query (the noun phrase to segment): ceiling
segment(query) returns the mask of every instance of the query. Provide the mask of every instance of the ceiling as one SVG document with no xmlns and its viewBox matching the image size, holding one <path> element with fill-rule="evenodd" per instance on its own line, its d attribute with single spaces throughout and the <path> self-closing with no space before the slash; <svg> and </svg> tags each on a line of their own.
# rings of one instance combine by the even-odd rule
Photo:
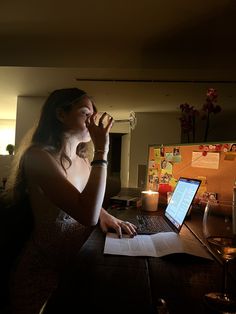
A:
<svg viewBox="0 0 236 314">
<path fill-rule="evenodd" d="M 31 0 L 14 0 L 0 3 L 0 119 L 15 119 L 15 113 L 17 96 L 47 96 L 53 89 L 76 86 L 86 90 L 95 100 L 99 109 L 108 111 L 117 118 L 126 118 L 130 111 L 140 112 L 153 111 L 159 112 L 179 110 L 179 104 L 186 102 L 200 107 L 204 101 L 207 88 L 212 87 L 218 90 L 219 102 L 225 110 L 232 110 L 236 99 L 236 42 L 235 38 L 236 20 L 236 0 L 152 0 L 138 1 L 88 0 L 84 1 L 68 0 L 63 4 L 55 0 L 42 0 L 35 3 Z"/>
</svg>

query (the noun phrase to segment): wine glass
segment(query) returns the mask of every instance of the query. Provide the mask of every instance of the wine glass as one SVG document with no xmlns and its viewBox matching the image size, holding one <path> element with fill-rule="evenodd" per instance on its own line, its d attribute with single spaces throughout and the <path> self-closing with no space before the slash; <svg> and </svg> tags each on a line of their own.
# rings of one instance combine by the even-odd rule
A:
<svg viewBox="0 0 236 314">
<path fill-rule="evenodd" d="M 205 300 L 207 304 L 217 310 L 229 312 L 236 312 L 236 299 L 229 293 L 227 281 L 228 281 L 228 265 L 236 256 L 236 208 L 235 204 L 230 201 L 223 201 L 209 200 L 206 204 L 203 219 L 203 234 L 208 247 L 215 257 L 216 257 L 223 263 L 223 277 L 222 292 L 210 292 L 205 295 Z"/>
</svg>

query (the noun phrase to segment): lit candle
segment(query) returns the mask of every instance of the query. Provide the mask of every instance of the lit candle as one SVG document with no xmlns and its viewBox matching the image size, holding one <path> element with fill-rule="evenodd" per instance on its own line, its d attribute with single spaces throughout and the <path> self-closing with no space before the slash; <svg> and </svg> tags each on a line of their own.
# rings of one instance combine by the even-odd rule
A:
<svg viewBox="0 0 236 314">
<path fill-rule="evenodd" d="M 146 211 L 157 211 L 158 208 L 159 192 L 148 190 L 150 191 L 142 191 L 141 194 L 142 205 L 142 209 Z"/>
</svg>

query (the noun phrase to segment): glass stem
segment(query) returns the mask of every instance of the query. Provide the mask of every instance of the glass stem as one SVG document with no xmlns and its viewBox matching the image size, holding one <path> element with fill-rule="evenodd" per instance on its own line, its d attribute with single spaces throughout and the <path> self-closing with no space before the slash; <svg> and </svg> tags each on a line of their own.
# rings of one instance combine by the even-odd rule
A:
<svg viewBox="0 0 236 314">
<path fill-rule="evenodd" d="M 229 260 L 226 260 L 223 264 L 223 286 L 222 284 L 223 292 L 224 296 L 227 296 L 228 292 L 228 264 Z"/>
</svg>

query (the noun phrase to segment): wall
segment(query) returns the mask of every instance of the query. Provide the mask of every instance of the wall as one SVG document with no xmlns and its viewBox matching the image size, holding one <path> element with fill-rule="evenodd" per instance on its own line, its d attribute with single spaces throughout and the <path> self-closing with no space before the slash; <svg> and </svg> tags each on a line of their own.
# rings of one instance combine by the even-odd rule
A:
<svg viewBox="0 0 236 314">
<path fill-rule="evenodd" d="M 236 125 L 235 121 L 236 117 L 236 113 L 235 111 L 231 111 L 225 112 L 223 111 L 215 115 L 213 113 L 210 119 L 210 123 L 209 134 L 207 141 L 234 141 L 236 137 Z"/>
<path fill-rule="evenodd" d="M 3 127 L 8 126 L 13 130 L 14 134 L 14 140 L 12 143 L 13 145 L 15 141 L 16 150 L 19 145 L 21 140 L 26 133 L 34 124 L 39 114 L 44 98 L 42 97 L 18 97 L 17 102 L 16 116 L 16 120 L 1 120 L 1 124 Z M 13 156 L 7 156 L 0 155 L 0 181 L 4 177 L 8 177 L 10 173 L 11 164 L 12 162 Z M 5 121 L 5 124 L 2 123 Z M 0 184 L 1 186 L 1 181 Z"/>
<path fill-rule="evenodd" d="M 42 105 L 45 99 L 44 97 L 31 97 L 19 96 L 17 99 L 17 103 L 16 124 L 16 131 L 15 142 L 16 148 L 18 147 L 22 139 L 27 132 L 27 131 L 31 129 L 37 121 L 39 116 Z"/>
<path fill-rule="evenodd" d="M 9 144 L 13 144 L 14 146 L 15 140 L 15 130 L 16 120 L 14 119 L 0 119 L 0 154 L 3 155 L 8 155 L 8 153 L 6 150 L 6 146 Z"/>
<path fill-rule="evenodd" d="M 179 112 L 174 113 L 137 113 L 137 125 L 135 129 L 131 132 L 130 149 L 130 154 L 129 181 L 129 187 L 137 187 L 138 181 L 138 164 L 147 164 L 148 152 L 148 144 L 162 144 L 180 143 L 180 131 Z"/>
<path fill-rule="evenodd" d="M 7 150 L 6 152 L 6 147 L 9 143 L 14 145 L 15 141 L 15 127 L 16 121 L 12 119 L 0 119 L 0 188 L 2 185 L 2 180 L 5 176 L 6 179 L 9 175 L 11 167 L 11 163 L 13 158 L 14 157 L 10 155 L 9 156 Z"/>
<path fill-rule="evenodd" d="M 129 165 L 130 157 L 130 133 L 128 133 L 122 136 L 121 159 L 121 171 L 120 175 L 121 181 L 121 187 L 128 187 L 129 185 L 129 169 L 130 163 Z"/>
<path fill-rule="evenodd" d="M 207 140 L 208 142 L 221 141 L 234 141 L 236 137 L 236 126 L 235 119 L 236 115 L 235 111 L 225 111 L 223 110 L 222 112 L 215 114 L 211 113 L 210 117 L 210 121 L 208 135 Z M 204 141 L 204 135 L 206 124 L 206 120 L 202 120 L 200 118 L 196 119 L 196 136 L 195 143 L 200 143 Z M 183 143 L 187 143 L 187 138 L 186 134 L 182 134 L 181 137 L 181 142 Z M 192 138 L 190 135 L 190 143 Z"/>
</svg>

